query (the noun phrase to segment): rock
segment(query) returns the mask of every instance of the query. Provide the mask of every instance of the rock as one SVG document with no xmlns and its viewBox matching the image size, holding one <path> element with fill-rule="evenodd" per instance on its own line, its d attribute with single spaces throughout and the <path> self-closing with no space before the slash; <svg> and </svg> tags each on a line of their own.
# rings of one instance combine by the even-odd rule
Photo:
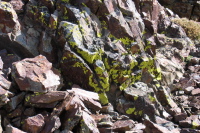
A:
<svg viewBox="0 0 200 133">
<path fill-rule="evenodd" d="M 55 69 L 53 68 L 51 63 L 46 59 L 46 57 L 40 55 L 34 58 L 28 58 L 18 62 L 16 62 L 13 64 L 12 73 L 13 78 L 14 78 L 18 85 L 20 89 L 20 90 L 24 91 L 43 92 L 55 91 L 59 89 L 59 88 L 62 83 L 59 72 Z"/>
<path fill-rule="evenodd" d="M 99 111 L 102 107 L 100 103 L 99 102 L 99 97 L 97 93 L 86 91 L 82 89 L 78 86 L 77 85 L 73 85 L 72 88 L 72 90 L 76 96 L 78 96 L 81 101 L 89 108 L 95 111 Z M 70 90 L 69 92 L 71 92 Z"/>
<path fill-rule="evenodd" d="M 80 131 L 81 132 L 88 132 L 99 133 L 99 131 L 96 124 L 94 120 L 88 113 L 83 111 L 82 116 L 81 124 Z"/>
<path fill-rule="evenodd" d="M 22 0 L 11 0 L 9 3 L 11 4 L 16 12 L 17 13 L 22 13 L 24 11 L 23 7 L 24 9 L 24 4 Z"/>
<path fill-rule="evenodd" d="M 57 128 L 58 130 L 61 125 L 60 118 L 57 116 L 53 116 L 51 117 L 47 117 L 45 120 L 45 125 L 42 131 L 41 132 L 41 133 L 54 132 Z"/>
<path fill-rule="evenodd" d="M 0 51 L 0 55 L 3 62 L 4 63 L 3 68 L 4 69 L 12 68 L 12 63 L 20 60 L 20 58 L 15 54 L 8 54 L 8 53 L 6 49 L 4 49 Z"/>
<path fill-rule="evenodd" d="M 33 94 L 27 94 L 25 98 L 25 105 L 28 106 L 36 107 L 41 108 L 54 108 L 55 106 L 58 102 L 63 100 L 70 96 L 70 94 L 68 92 L 64 91 L 52 91 L 54 92 L 42 93 L 37 92 Z"/>
<path fill-rule="evenodd" d="M 7 33 L 13 32 L 15 30 L 19 28 L 19 24 L 17 15 L 12 6 L 12 5 L 6 2 L 2 1 L 1 3 L 0 1 L 0 12 L 2 18 L 4 18 L 0 20 L 0 32 Z"/>
<path fill-rule="evenodd" d="M 195 129 L 186 128 L 182 128 L 184 129 L 181 129 L 180 133 L 192 133 L 190 132 L 195 133 L 200 133 L 200 131 Z"/>
<path fill-rule="evenodd" d="M 80 108 L 75 107 L 68 110 L 68 111 L 63 113 L 64 116 L 61 118 L 62 125 L 62 129 L 65 130 L 71 131 L 79 122 L 80 121 L 82 116 L 82 112 Z"/>
<path fill-rule="evenodd" d="M 181 113 L 174 116 L 175 123 L 176 122 L 178 122 L 186 119 L 187 118 L 187 114 L 183 113 Z"/>
<path fill-rule="evenodd" d="M 186 94 L 190 94 L 192 90 L 196 89 L 195 88 L 191 86 L 192 87 L 188 87 L 184 89 L 184 91 Z"/>
<path fill-rule="evenodd" d="M 134 126 L 135 122 L 131 120 L 120 120 L 118 121 L 117 121 L 113 124 L 112 129 L 114 132 L 123 132 L 131 130 L 135 125 Z"/>
<path fill-rule="evenodd" d="M 160 133 L 169 133 L 172 132 L 167 129 L 167 128 L 160 126 L 159 125 L 152 122 L 148 120 L 144 120 L 144 125 L 146 126 L 145 131 L 147 133 L 155 133 L 153 132 Z"/>
<path fill-rule="evenodd" d="M 158 105 L 157 99 L 153 92 L 152 88 L 148 88 L 148 87 L 145 83 L 139 82 L 138 82 L 133 85 L 136 87 L 131 87 L 127 88 L 124 90 L 125 94 L 124 93 L 125 99 L 119 99 L 119 102 L 117 106 L 117 110 L 122 113 L 127 115 L 131 118 L 141 120 L 144 114 L 148 115 L 154 122 L 155 118 L 154 119 L 155 114 L 159 114 L 158 110 L 155 108 L 159 108 L 159 103 Z"/>
<path fill-rule="evenodd" d="M 194 89 L 191 91 L 191 95 L 199 95 L 200 93 L 200 88 L 196 88 L 198 89 Z"/>
<path fill-rule="evenodd" d="M 0 73 L 0 86 L 5 89 L 8 90 L 12 89 L 11 88 L 11 82 L 2 75 Z"/>
<path fill-rule="evenodd" d="M 21 93 L 11 98 L 10 99 L 10 100 L 6 106 L 6 110 L 8 111 L 12 111 L 12 110 L 16 109 L 17 106 L 24 100 L 25 94 L 24 92 Z"/>
<path fill-rule="evenodd" d="M 23 131 L 10 125 L 8 125 L 7 124 L 5 133 L 27 133 Z"/>
<path fill-rule="evenodd" d="M 1 87 L 0 88 L 0 106 L 7 104 L 8 100 L 9 102 L 8 96 L 9 92 Z"/>
<path fill-rule="evenodd" d="M 200 129 L 200 120 L 198 115 L 191 115 L 191 116 L 186 118 L 185 120 L 179 121 L 179 125 L 185 128 L 191 128 L 196 129 Z"/>
<path fill-rule="evenodd" d="M 22 127 L 23 130 L 27 132 L 34 133 L 40 132 L 44 126 L 45 125 L 44 118 L 41 114 L 38 114 L 38 115 L 30 117 L 26 119 L 25 119 L 24 123 Z"/>
</svg>

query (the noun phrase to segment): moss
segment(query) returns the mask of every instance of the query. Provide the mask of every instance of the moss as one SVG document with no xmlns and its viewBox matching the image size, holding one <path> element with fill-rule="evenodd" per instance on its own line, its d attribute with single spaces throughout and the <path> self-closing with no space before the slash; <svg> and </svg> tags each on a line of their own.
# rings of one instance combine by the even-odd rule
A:
<svg viewBox="0 0 200 133">
<path fill-rule="evenodd" d="M 200 24 L 199 24 L 196 22 L 192 20 L 188 20 L 187 18 L 178 18 L 171 20 L 176 23 L 182 27 L 185 31 L 188 37 L 189 37 L 194 40 L 200 40 Z"/>
<path fill-rule="evenodd" d="M 137 109 L 135 108 L 128 108 L 130 109 L 126 110 L 126 114 L 131 114 Z"/>
<path fill-rule="evenodd" d="M 108 100 L 108 99 L 105 93 L 99 93 L 98 96 L 99 94 L 99 99 L 103 106 L 104 105 L 105 105 L 109 103 Z"/>
</svg>

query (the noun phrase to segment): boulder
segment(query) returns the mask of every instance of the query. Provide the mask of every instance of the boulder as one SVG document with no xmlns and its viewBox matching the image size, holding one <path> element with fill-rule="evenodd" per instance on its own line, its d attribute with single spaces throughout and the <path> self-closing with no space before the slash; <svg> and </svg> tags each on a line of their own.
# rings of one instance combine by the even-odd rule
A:
<svg viewBox="0 0 200 133">
<path fill-rule="evenodd" d="M 16 62 L 13 64 L 12 73 L 13 78 L 14 78 L 18 85 L 20 89 L 20 90 L 24 91 L 41 92 L 45 92 L 54 91 L 58 90 L 60 86 L 62 83 L 59 72 L 55 69 L 53 68 L 51 63 L 45 57 L 41 55 L 38 56 L 34 58 L 28 58 L 18 62 Z"/>
</svg>

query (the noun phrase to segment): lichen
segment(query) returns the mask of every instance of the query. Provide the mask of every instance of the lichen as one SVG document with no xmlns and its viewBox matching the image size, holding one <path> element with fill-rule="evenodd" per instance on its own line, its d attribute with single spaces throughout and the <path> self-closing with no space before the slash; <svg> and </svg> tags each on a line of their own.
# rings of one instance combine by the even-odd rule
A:
<svg viewBox="0 0 200 133">
<path fill-rule="evenodd" d="M 109 103 L 107 96 L 105 93 L 99 93 L 98 96 L 99 94 L 99 99 L 103 106 L 104 105 L 105 105 Z"/>
<path fill-rule="evenodd" d="M 126 114 L 130 114 L 129 115 L 133 113 L 135 113 L 133 112 L 137 109 L 135 108 L 128 108 L 130 109 L 126 110 Z"/>
</svg>

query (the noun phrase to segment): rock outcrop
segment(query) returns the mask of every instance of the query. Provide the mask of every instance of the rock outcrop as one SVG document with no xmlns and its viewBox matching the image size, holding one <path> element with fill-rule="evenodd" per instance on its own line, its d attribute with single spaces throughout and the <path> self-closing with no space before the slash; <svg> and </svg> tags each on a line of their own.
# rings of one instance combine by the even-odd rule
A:
<svg viewBox="0 0 200 133">
<path fill-rule="evenodd" d="M 8 133 L 21 133 L 25 132 L 32 133 L 69 133 L 73 132 L 90 133 L 128 132 L 147 133 L 152 133 L 156 132 L 163 133 L 193 132 L 196 133 L 200 132 L 200 120 L 199 116 L 200 110 L 200 89 L 199 62 L 200 58 L 199 53 L 199 43 L 192 38 L 174 19 L 179 19 L 178 14 L 182 17 L 188 17 L 199 21 L 198 6 L 198 2 L 192 2 L 196 5 L 192 7 L 187 7 L 187 13 L 183 14 L 182 10 L 183 6 L 177 7 L 178 2 L 174 1 L 158 0 L 49 0 L 2 0 L 0 3 L 0 58 L 0 106 L 1 124 L 3 132 Z M 166 4 L 177 10 L 172 11 L 160 4 Z"/>
</svg>

